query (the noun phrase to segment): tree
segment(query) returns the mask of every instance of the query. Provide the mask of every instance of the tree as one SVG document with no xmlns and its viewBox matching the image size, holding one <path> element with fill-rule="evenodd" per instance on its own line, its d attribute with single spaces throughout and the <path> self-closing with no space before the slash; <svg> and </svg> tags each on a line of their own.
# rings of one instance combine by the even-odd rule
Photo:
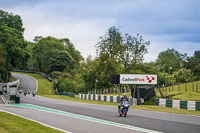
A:
<svg viewBox="0 0 200 133">
<path fill-rule="evenodd" d="M 56 71 L 60 71 L 61 72 L 65 70 L 68 72 L 69 72 L 73 69 L 74 65 L 74 62 L 72 58 L 68 53 L 67 51 L 62 51 L 60 52 L 54 56 L 55 57 L 50 58 L 50 72 Z"/>
<path fill-rule="evenodd" d="M 36 36 L 37 40 L 38 39 L 35 46 L 33 48 L 33 54 L 34 64 L 35 62 L 34 67 L 38 70 L 46 73 L 50 73 L 50 59 L 52 58 L 61 51 L 64 51 L 64 46 L 60 40 L 53 37 L 40 38 L 39 40 Z M 34 40 L 36 40 L 35 38 Z"/>
<path fill-rule="evenodd" d="M 156 61 L 158 63 L 156 63 L 159 69 L 164 72 L 168 73 L 170 68 L 172 68 L 171 73 L 178 70 L 178 69 L 182 67 L 184 63 L 183 63 L 186 56 L 186 54 L 182 54 L 177 51 L 174 49 L 166 49 L 168 50 L 159 53 L 158 58 Z"/>
<path fill-rule="evenodd" d="M 14 69 L 13 68 L 17 69 L 21 69 L 26 68 L 27 65 L 27 61 L 29 57 L 28 51 L 27 53 L 26 48 L 27 44 L 25 41 L 23 36 L 23 32 L 24 30 L 22 22 L 21 17 L 17 15 L 13 15 L 12 13 L 5 12 L 1 10 L 0 11 L 0 40 L 1 50 L 3 46 L 4 55 L 5 65 L 3 65 L 5 68 L 5 70 L 2 75 L 8 75 L 4 77 L 6 77 L 8 82 L 8 80 L 10 75 L 12 75 L 8 72 Z"/>
<path fill-rule="evenodd" d="M 186 66 L 189 70 L 190 68 L 194 74 L 197 78 L 198 79 L 200 79 L 200 51 L 195 51 L 193 56 L 189 58 L 188 57 L 188 61 Z"/>
<path fill-rule="evenodd" d="M 20 32 L 13 28 L 8 27 L 3 25 L 1 25 L 0 28 L 0 43 L 4 45 L 6 60 L 6 70 L 10 71 L 11 70 L 14 68 L 22 68 L 26 67 L 26 63 L 29 57 L 29 55 L 27 51 L 26 50 L 27 43 L 24 40 L 23 36 Z"/>
<path fill-rule="evenodd" d="M 100 37 L 100 41 L 98 42 L 96 46 L 97 50 L 95 51 L 97 51 L 97 55 L 100 56 L 103 61 L 107 60 L 109 58 L 117 58 L 118 55 L 119 57 L 119 52 L 122 45 L 122 37 L 119 31 L 114 27 L 112 27 L 108 29 L 108 31 L 105 35 Z"/>
<path fill-rule="evenodd" d="M 173 73 L 173 77 L 175 78 L 176 82 L 180 83 L 192 81 L 194 79 L 194 75 L 192 74 L 191 70 L 184 68 L 182 68 L 178 70 Z"/>
<path fill-rule="evenodd" d="M 0 66 L 0 71 L 5 71 L 5 59 L 6 61 L 5 56 L 5 52 L 3 46 L 4 45 L 0 45 L 0 63 L 1 61 Z"/>
<path fill-rule="evenodd" d="M 0 10 L 0 25 L 4 25 L 4 26 L 12 28 L 18 31 L 22 34 L 23 34 L 24 30 L 22 20 L 20 16 L 19 15 L 15 15 L 11 13 L 10 13 Z"/>
<path fill-rule="evenodd" d="M 88 56 L 86 60 L 82 65 L 81 67 L 82 67 L 83 80 L 85 81 L 85 86 L 88 88 L 85 88 L 85 90 L 86 92 L 90 90 L 93 90 L 95 87 L 95 83 L 97 79 L 98 81 L 98 77 L 99 73 L 98 75 L 99 70 L 97 68 L 99 60 L 97 59 L 92 60 L 92 57 L 90 56 Z"/>
<path fill-rule="evenodd" d="M 2 82 L 6 79 L 5 74 L 6 69 L 4 68 L 6 68 L 5 65 L 6 60 L 5 56 L 5 52 L 3 47 L 4 46 L 0 44 L 0 82 Z"/>
<path fill-rule="evenodd" d="M 57 59 L 59 58 L 60 61 L 68 58 L 69 60 L 73 60 L 73 64 L 73 65 L 71 64 L 71 68 L 73 66 L 73 69 L 78 69 L 79 66 L 81 61 L 83 60 L 83 58 L 78 50 L 76 50 L 74 46 L 70 41 L 70 40 L 66 38 L 62 39 L 58 39 L 53 37 L 48 37 L 44 38 L 40 36 L 36 36 L 34 40 L 35 41 L 35 45 L 32 50 L 33 56 L 33 61 L 32 61 L 34 65 L 33 66 L 38 70 L 46 73 L 50 73 L 54 70 L 58 71 L 59 70 L 63 71 L 63 67 L 65 66 L 62 66 L 62 68 L 55 68 L 57 67 L 56 64 L 51 60 L 53 60 L 58 63 L 60 62 L 55 60 L 55 59 L 57 55 L 59 56 Z M 64 65 L 66 62 L 64 64 L 64 61 L 62 65 Z M 61 61 L 60 64 L 61 66 Z M 66 65 L 65 68 L 67 67 Z M 65 56 L 67 57 L 64 57 Z"/>
<path fill-rule="evenodd" d="M 150 41 L 144 41 L 144 40 L 138 33 L 136 37 L 128 35 L 129 34 L 126 34 L 123 40 L 123 45 L 122 45 L 120 53 L 122 55 L 119 58 L 119 59 L 122 63 L 124 67 L 125 73 L 128 69 L 129 68 L 130 70 L 131 65 L 135 66 L 137 64 L 142 63 L 144 59 L 144 56 L 147 52 L 148 54 L 147 47 L 149 44 L 150 46 Z"/>
<path fill-rule="evenodd" d="M 110 80 L 110 75 L 115 74 L 119 74 L 121 71 L 122 66 L 121 66 L 119 58 L 120 58 L 121 50 L 123 45 L 122 44 L 123 38 L 120 33 L 119 30 L 114 27 L 110 27 L 112 28 L 109 28 L 107 33 L 103 36 L 100 37 L 100 41 L 96 44 L 97 52 L 96 65 L 95 74 L 96 72 L 96 79 L 94 79 L 93 84 L 93 85 L 95 84 L 95 80 L 98 79 L 99 81 L 98 86 L 102 88 L 107 88 L 111 87 Z"/>
<path fill-rule="evenodd" d="M 65 48 L 65 49 L 73 59 L 75 64 L 75 65 L 73 66 L 77 68 L 80 64 L 80 62 L 84 60 L 82 56 L 81 57 L 81 53 L 77 50 L 76 50 L 74 46 L 70 41 L 68 38 L 63 38 L 65 39 L 60 39 L 60 40 L 63 44 Z"/>
</svg>

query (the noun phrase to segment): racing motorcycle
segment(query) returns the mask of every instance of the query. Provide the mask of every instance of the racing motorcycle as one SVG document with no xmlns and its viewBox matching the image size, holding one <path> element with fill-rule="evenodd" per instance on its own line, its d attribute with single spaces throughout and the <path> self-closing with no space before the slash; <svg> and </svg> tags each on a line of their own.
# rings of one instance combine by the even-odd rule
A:
<svg viewBox="0 0 200 133">
<path fill-rule="evenodd" d="M 123 101 L 120 108 L 119 115 L 122 116 L 126 117 L 127 115 L 128 109 L 130 105 L 128 102 L 129 101 Z"/>
</svg>

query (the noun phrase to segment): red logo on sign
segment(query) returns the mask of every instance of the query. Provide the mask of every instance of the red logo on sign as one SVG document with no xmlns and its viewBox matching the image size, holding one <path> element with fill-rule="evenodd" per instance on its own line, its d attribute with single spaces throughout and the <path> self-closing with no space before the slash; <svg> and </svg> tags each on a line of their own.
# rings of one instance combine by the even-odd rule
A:
<svg viewBox="0 0 200 133">
<path fill-rule="evenodd" d="M 152 75 L 150 79 L 147 75 L 146 77 L 149 83 L 151 83 L 154 79 L 155 81 L 155 77 L 153 77 Z"/>
</svg>

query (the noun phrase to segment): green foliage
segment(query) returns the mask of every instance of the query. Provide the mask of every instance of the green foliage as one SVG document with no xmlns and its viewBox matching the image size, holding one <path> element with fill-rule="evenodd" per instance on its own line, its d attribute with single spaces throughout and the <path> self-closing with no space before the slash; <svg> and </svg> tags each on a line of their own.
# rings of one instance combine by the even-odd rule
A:
<svg viewBox="0 0 200 133">
<path fill-rule="evenodd" d="M 156 97 L 155 96 L 148 101 L 144 101 L 143 105 L 155 105 L 156 101 Z"/>
<path fill-rule="evenodd" d="M 85 82 L 85 87 L 86 85 L 85 91 L 91 90 L 95 88 L 95 83 L 98 78 L 97 77 L 99 71 L 96 67 L 98 64 L 99 60 L 95 59 L 93 61 L 91 56 L 90 56 L 85 60 L 87 61 L 83 64 L 82 64 L 81 68 L 83 71 L 82 70 L 83 75 L 83 79 Z"/>
<path fill-rule="evenodd" d="M 21 33 L 18 31 L 12 28 L 5 26 L 0 26 L 0 41 L 1 45 L 4 45 L 6 60 L 6 70 L 12 70 L 14 68 L 22 68 L 27 65 L 26 64 L 26 63 L 29 57 L 29 56 L 26 50 L 25 49 L 27 45 Z"/>
<path fill-rule="evenodd" d="M 97 50 L 97 56 L 93 61 L 89 60 L 87 60 L 86 64 L 89 64 L 87 63 L 94 65 L 91 67 L 87 67 L 90 69 L 87 73 L 85 77 L 86 84 L 90 86 L 89 88 L 93 89 L 95 84 L 96 79 L 97 80 L 99 81 L 97 87 L 98 88 L 109 88 L 113 86 L 110 83 L 110 75 L 114 74 L 127 73 L 144 73 L 143 69 L 144 67 L 143 62 L 144 56 L 147 52 L 147 46 L 151 43 L 149 42 L 145 42 L 142 37 L 138 33 L 136 37 L 127 34 L 123 37 L 119 31 L 119 30 L 114 27 L 110 27 L 105 35 L 100 37 L 100 41 L 98 42 L 96 46 Z"/>
<path fill-rule="evenodd" d="M 194 54 L 194 56 L 193 56 L 189 58 L 188 57 L 188 62 L 186 63 L 186 67 L 192 70 L 192 71 L 198 80 L 199 78 L 200 80 L 200 51 L 195 51 Z"/>
<path fill-rule="evenodd" d="M 0 10 L 0 25 L 4 25 L 4 26 L 12 28 L 18 31 L 22 34 L 24 31 L 22 20 L 20 16 L 19 15 L 15 15 L 11 13 L 10 13 Z"/>
<path fill-rule="evenodd" d="M 7 80 L 7 82 L 10 78 L 10 74 L 11 73 L 7 72 L 13 70 L 13 68 L 18 69 L 25 69 L 27 66 L 27 61 L 29 57 L 29 55 L 27 51 L 26 50 L 27 43 L 24 40 L 23 34 L 24 28 L 21 26 L 23 26 L 22 21 L 20 16 L 5 12 L 1 10 L 0 11 L 0 45 L 3 56 L 3 58 L 1 57 L 2 62 L 3 62 L 1 67 L 4 66 L 4 68 L 0 68 L 5 70 L 3 71 L 1 71 L 1 75 L 7 75 L 5 76 L 1 76 L 3 77 L 2 80 Z"/>
<path fill-rule="evenodd" d="M 50 58 L 50 71 L 62 71 L 67 70 L 65 71 L 69 72 L 73 69 L 74 65 L 74 62 L 72 58 L 68 53 L 69 52 L 63 51 L 59 52 L 57 52 L 59 53 L 54 56 L 55 57 Z"/>
<path fill-rule="evenodd" d="M 162 86 L 166 84 L 169 84 L 169 78 L 170 78 L 168 74 L 164 72 L 159 72 L 157 73 L 158 77 L 158 85 L 162 85 Z"/>
<path fill-rule="evenodd" d="M 54 88 L 58 88 L 56 89 L 60 92 L 66 91 L 69 92 L 80 93 L 78 92 L 83 92 L 85 88 L 85 85 L 83 79 L 82 74 L 77 74 L 73 75 L 69 73 L 63 72 L 59 72 L 57 71 L 56 73 L 56 71 L 52 73 L 52 78 L 56 79 L 54 81 Z"/>
<path fill-rule="evenodd" d="M 144 58 L 144 55 L 149 52 L 147 50 L 148 45 L 150 45 L 150 41 L 144 41 L 144 40 L 138 33 L 136 37 L 135 36 L 131 36 L 127 34 L 123 37 L 122 47 L 120 49 L 120 56 L 119 60 L 120 60 L 124 67 L 125 73 L 129 67 L 129 70 L 131 66 L 128 65 L 132 65 L 134 66 L 143 62 Z"/>
<path fill-rule="evenodd" d="M 4 82 L 6 79 L 6 63 L 5 65 L 6 62 L 5 53 L 3 45 L 0 45 L 0 82 Z"/>
<path fill-rule="evenodd" d="M 183 66 L 183 64 L 186 54 L 182 54 L 177 51 L 174 49 L 167 49 L 167 50 L 162 52 L 158 55 L 158 59 L 156 60 L 157 64 L 157 65 L 161 71 L 168 73 L 169 72 L 169 68 L 172 68 L 171 73 L 177 70 Z"/>
<path fill-rule="evenodd" d="M 97 54 L 102 58 L 100 59 L 104 61 L 107 60 L 109 58 L 117 58 L 115 57 L 119 56 L 119 52 L 122 44 L 122 37 L 119 31 L 114 27 L 110 27 L 112 28 L 109 28 L 107 33 L 103 36 L 100 37 L 100 40 L 102 40 L 98 42 L 96 46 L 97 50 Z"/>
<path fill-rule="evenodd" d="M 79 51 L 75 49 L 74 45 L 71 43 L 69 39 L 65 38 L 64 39 L 60 39 L 60 40 L 64 45 L 65 49 L 73 59 L 74 61 L 74 67 L 78 68 L 77 67 L 81 64 L 79 63 L 84 60 Z"/>
<path fill-rule="evenodd" d="M 39 41 L 38 39 L 36 44 L 33 48 L 33 54 L 34 64 L 35 62 L 34 66 L 36 69 L 37 70 L 47 73 L 51 72 L 51 68 L 50 61 L 51 58 L 55 58 L 53 57 L 59 53 L 57 52 L 64 50 L 64 46 L 58 39 L 51 37 L 47 37 L 45 38 L 40 38 Z"/>
<path fill-rule="evenodd" d="M 173 77 L 175 78 L 176 82 L 180 83 L 192 81 L 194 79 L 194 75 L 192 74 L 191 70 L 184 68 L 182 68 L 178 70 L 173 73 Z"/>
<path fill-rule="evenodd" d="M 67 38 L 61 39 L 57 39 L 53 37 L 48 37 L 44 38 L 40 36 L 36 36 L 34 40 L 35 42 L 35 44 L 32 49 L 32 55 L 33 60 L 32 63 L 35 69 L 46 73 L 50 73 L 54 71 L 61 71 L 72 72 L 74 68 L 78 69 L 78 67 L 83 59 L 83 58 L 80 54 L 80 52 L 75 49 L 73 44 Z"/>
<path fill-rule="evenodd" d="M 0 45 L 0 63 L 1 61 L 0 66 L 0 71 L 5 71 L 5 63 L 6 61 L 5 56 L 5 52 L 3 46 L 4 45 Z"/>
</svg>

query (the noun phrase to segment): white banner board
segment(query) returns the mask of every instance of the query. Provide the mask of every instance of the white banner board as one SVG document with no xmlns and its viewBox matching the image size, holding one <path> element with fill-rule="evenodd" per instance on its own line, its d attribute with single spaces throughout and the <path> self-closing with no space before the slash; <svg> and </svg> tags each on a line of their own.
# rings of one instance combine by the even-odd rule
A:
<svg viewBox="0 0 200 133">
<path fill-rule="evenodd" d="M 157 75 L 153 75 L 137 74 L 120 74 L 120 84 L 148 84 L 146 85 L 151 84 L 157 84 Z"/>
</svg>

